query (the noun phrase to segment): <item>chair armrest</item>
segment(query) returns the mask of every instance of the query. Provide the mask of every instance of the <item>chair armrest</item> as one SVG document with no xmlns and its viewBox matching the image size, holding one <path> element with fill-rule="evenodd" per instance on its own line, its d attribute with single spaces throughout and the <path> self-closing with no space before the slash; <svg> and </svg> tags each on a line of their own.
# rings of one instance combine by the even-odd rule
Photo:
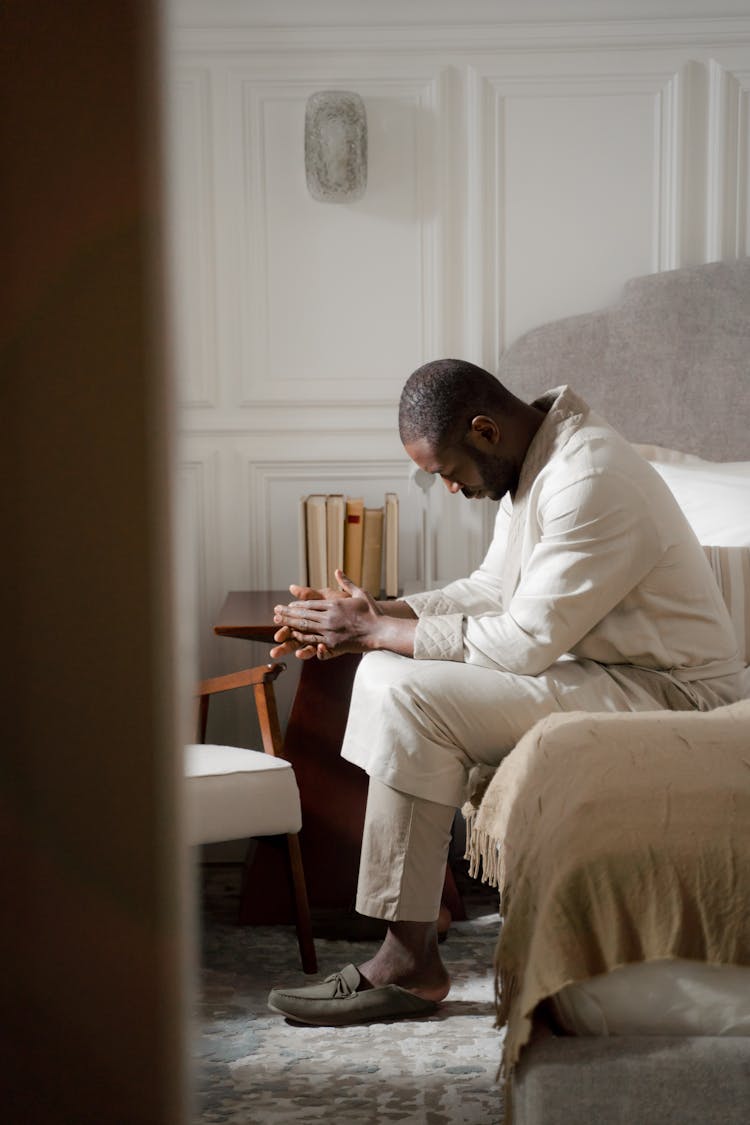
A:
<svg viewBox="0 0 750 1125">
<path fill-rule="evenodd" d="M 269 663 L 201 681 L 196 686 L 193 693 L 195 697 L 205 696 L 242 687 L 273 682 L 286 667 L 284 663 Z"/>
</svg>

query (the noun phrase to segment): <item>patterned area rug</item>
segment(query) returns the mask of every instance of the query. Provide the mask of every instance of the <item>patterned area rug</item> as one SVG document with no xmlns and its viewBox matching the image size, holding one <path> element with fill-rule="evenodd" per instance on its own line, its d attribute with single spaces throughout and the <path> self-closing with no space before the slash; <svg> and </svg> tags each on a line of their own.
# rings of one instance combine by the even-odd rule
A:
<svg viewBox="0 0 750 1125">
<path fill-rule="evenodd" d="M 467 904 L 470 920 L 453 924 L 440 950 L 453 980 L 450 996 L 432 1017 L 346 1028 L 297 1027 L 266 1008 L 267 993 L 275 985 L 319 980 L 350 962 L 361 963 L 377 948 L 378 942 L 316 939 L 320 975 L 305 978 L 301 971 L 295 933 L 291 927 L 240 927 L 204 913 L 198 1019 L 196 1029 L 196 1123 L 203 1125 L 274 1125 L 317 1122 L 347 1123 L 405 1122 L 450 1125 L 461 1122 L 498 1125 L 502 1116 L 501 1088 L 496 1079 L 502 1039 L 493 1025 L 493 953 L 498 930 L 498 914 L 487 901 Z"/>
</svg>

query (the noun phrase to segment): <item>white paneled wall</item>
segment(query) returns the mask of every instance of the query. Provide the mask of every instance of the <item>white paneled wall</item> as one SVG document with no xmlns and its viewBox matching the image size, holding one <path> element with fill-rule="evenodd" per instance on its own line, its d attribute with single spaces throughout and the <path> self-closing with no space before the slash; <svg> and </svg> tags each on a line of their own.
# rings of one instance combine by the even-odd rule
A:
<svg viewBox="0 0 750 1125">
<path fill-rule="evenodd" d="M 296 578 L 298 497 L 309 491 L 344 491 L 380 504 L 385 490 L 398 491 L 402 504 L 402 581 L 414 589 L 430 575 L 439 582 L 468 571 L 480 559 L 492 525 L 492 508 L 432 489 L 432 531 L 423 537 L 420 501 L 395 429 L 399 388 L 414 366 L 441 355 L 463 356 L 493 369 L 502 350 L 529 327 L 611 303 L 628 277 L 750 252 L 750 8 L 729 3 L 717 17 L 715 4 L 565 4 L 411 3 L 406 5 L 191 0 L 173 3 L 169 35 L 172 235 L 183 493 L 183 546 L 195 591 L 201 672 L 216 673 L 245 659 L 236 642 L 212 638 L 212 621 L 228 589 L 282 587 Z M 363 199 L 350 205 L 317 203 L 307 193 L 303 158 L 304 106 L 311 92 L 329 88 L 355 89 L 366 102 L 369 143 L 368 187 Z"/>
</svg>

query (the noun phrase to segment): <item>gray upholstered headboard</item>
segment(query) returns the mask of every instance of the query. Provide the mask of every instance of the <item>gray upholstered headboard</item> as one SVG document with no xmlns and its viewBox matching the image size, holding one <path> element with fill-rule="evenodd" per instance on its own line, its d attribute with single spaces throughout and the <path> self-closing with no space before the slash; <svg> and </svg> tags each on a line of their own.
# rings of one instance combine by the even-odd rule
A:
<svg viewBox="0 0 750 1125">
<path fill-rule="evenodd" d="M 750 257 L 739 261 L 714 263 L 636 278 L 625 285 L 621 299 L 614 307 L 550 323 L 523 335 L 502 357 L 497 377 L 514 393 L 529 402 L 545 389 L 567 382 L 630 441 L 658 444 L 716 460 L 750 460 Z"/>
</svg>

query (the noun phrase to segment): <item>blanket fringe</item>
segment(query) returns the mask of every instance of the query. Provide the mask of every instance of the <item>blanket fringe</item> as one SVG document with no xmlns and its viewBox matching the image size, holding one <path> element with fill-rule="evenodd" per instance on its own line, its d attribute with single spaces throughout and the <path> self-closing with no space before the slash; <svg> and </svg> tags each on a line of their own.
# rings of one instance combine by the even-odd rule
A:
<svg viewBox="0 0 750 1125">
<path fill-rule="evenodd" d="M 503 1125 L 512 1125 L 513 1116 L 512 1095 L 512 1079 L 520 1048 L 526 1040 L 527 1034 L 519 1044 L 510 1025 L 515 1022 L 512 1018 L 512 1009 L 520 991 L 520 978 L 517 970 L 501 963 L 499 942 L 495 954 L 495 1028 L 507 1027 L 506 1042 L 496 1078 L 504 1088 L 504 1110 Z M 500 841 L 478 825 L 477 820 L 478 809 L 467 803 L 462 810 L 466 824 L 466 844 L 465 857 L 469 863 L 469 873 L 472 878 L 478 878 L 499 890 L 503 905 L 507 906 L 509 894 L 505 853 Z"/>
<path fill-rule="evenodd" d="M 520 985 L 518 975 L 500 967 L 496 955 L 495 962 L 495 995 L 496 1017 L 495 1024 L 497 1028 L 507 1027 L 509 1020 L 511 1004 L 515 997 Z M 510 1057 L 508 1038 L 508 1031 L 496 1077 L 496 1080 L 503 1086 L 504 1098 L 504 1108 L 503 1125 L 512 1125 L 513 1116 L 512 1097 L 512 1081 L 516 1060 Z"/>
<path fill-rule="evenodd" d="M 477 826 L 477 810 L 473 808 L 465 809 L 463 809 L 466 822 L 466 849 L 464 858 L 469 861 L 469 875 L 473 878 L 478 878 L 496 888 L 501 890 L 503 867 L 500 843 L 484 830 Z"/>
</svg>

